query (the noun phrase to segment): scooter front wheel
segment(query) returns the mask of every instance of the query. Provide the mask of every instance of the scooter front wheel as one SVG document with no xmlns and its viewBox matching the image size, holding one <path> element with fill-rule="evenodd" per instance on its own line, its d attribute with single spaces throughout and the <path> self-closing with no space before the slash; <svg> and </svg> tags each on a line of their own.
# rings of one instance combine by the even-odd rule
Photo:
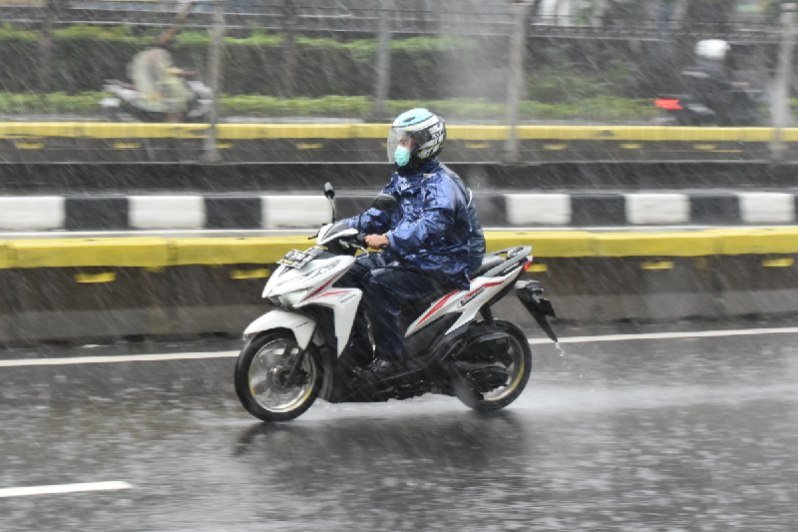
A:
<svg viewBox="0 0 798 532">
<path fill-rule="evenodd" d="M 298 346 L 292 332 L 285 330 L 265 333 L 254 338 L 245 345 L 237 359 L 234 376 L 236 392 L 244 408 L 252 415 L 266 422 L 291 420 L 305 412 L 313 403 L 317 397 L 321 388 L 323 375 L 317 350 L 311 345 L 305 352 Z"/>
</svg>

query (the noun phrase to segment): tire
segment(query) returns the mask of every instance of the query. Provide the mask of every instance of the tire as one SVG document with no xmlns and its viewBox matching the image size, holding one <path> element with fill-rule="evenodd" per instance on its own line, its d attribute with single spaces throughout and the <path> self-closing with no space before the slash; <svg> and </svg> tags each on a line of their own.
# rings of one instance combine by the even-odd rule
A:
<svg viewBox="0 0 798 532">
<path fill-rule="evenodd" d="M 532 355 L 526 335 L 515 325 L 506 321 L 497 320 L 494 324 L 495 328 L 508 333 L 510 340 L 508 346 L 508 352 L 512 360 L 510 366 L 506 366 L 510 373 L 507 384 L 484 394 L 477 392 L 460 376 L 453 377 L 453 390 L 457 398 L 466 405 L 479 412 L 494 412 L 502 409 L 518 398 L 525 388 L 531 373 Z"/>
<path fill-rule="evenodd" d="M 314 402 L 318 396 L 323 380 L 323 372 L 318 351 L 311 345 L 306 352 L 300 368 L 300 377 L 304 380 L 302 384 L 283 383 L 279 380 L 286 378 L 297 356 L 301 351 L 292 333 L 287 330 L 277 330 L 262 334 L 252 339 L 243 348 L 237 360 L 234 375 L 235 388 L 239 399 L 246 410 L 254 416 L 266 422 L 288 421 L 297 417 L 306 411 Z"/>
</svg>

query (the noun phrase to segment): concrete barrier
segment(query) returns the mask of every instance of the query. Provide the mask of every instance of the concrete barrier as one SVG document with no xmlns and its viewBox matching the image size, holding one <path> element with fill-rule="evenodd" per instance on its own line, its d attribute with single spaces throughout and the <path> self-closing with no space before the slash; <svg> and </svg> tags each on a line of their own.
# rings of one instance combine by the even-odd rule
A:
<svg viewBox="0 0 798 532">
<path fill-rule="evenodd" d="M 578 322 L 608 322 L 622 320 L 670 320 L 701 316 L 707 318 L 718 317 L 714 302 L 719 295 L 713 288 L 711 275 L 701 258 L 670 257 L 609 258 L 539 259 L 536 265 L 537 272 L 532 272 L 532 277 L 541 281 L 546 291 L 555 303 L 559 317 Z"/>
<path fill-rule="evenodd" d="M 591 125 L 522 125 L 517 128 L 520 160 L 527 163 L 614 162 L 714 162 L 771 161 L 771 144 L 777 136 L 774 128 L 755 128 Z M 203 142 L 209 133 L 208 124 L 161 124 L 82 122 L 0 122 L 0 139 L 11 139 L 2 161 L 20 164 L 77 162 L 86 163 L 171 163 L 200 160 Z M 384 144 L 389 128 L 388 123 L 261 123 L 225 123 L 218 126 L 217 137 L 222 157 L 227 163 L 301 163 L 306 162 L 379 163 L 384 161 Z M 446 160 L 455 163 L 479 163 L 503 161 L 505 140 L 510 136 L 510 127 L 505 125 L 449 124 L 447 128 Z M 788 147 L 798 140 L 798 128 L 783 129 L 781 137 Z M 788 148 L 785 152 L 786 161 L 793 162 L 798 158 L 796 151 Z"/>
<path fill-rule="evenodd" d="M 11 323 L 14 315 L 12 288 L 11 278 L 12 274 L 10 269 L 11 265 L 8 248 L 4 242 L 0 242 L 0 344 L 9 342 L 12 337 L 12 327 Z"/>
<path fill-rule="evenodd" d="M 317 227 L 331 219 L 331 206 L 321 193 L 287 195 L 201 195 L 61 196 L 0 196 L 0 231 L 79 231 L 190 229 L 295 229 Z M 593 192 L 514 194 L 480 193 L 475 196 L 482 223 L 486 227 L 593 227 L 650 226 L 798 224 L 798 195 L 794 192 L 747 191 L 743 192 L 704 191 L 682 191 L 608 194 Z M 336 200 L 339 217 L 357 214 L 368 208 L 374 196 L 369 195 L 349 196 L 343 193 Z"/>
<path fill-rule="evenodd" d="M 273 238 L 116 238 L 13 240 L 0 242 L 0 342 L 7 343 L 160 335 L 187 336 L 216 333 L 236 335 L 253 319 L 269 307 L 259 296 L 275 262 L 289 249 L 310 247 L 306 236 Z M 689 318 L 714 318 L 798 313 L 798 228 L 731 228 L 674 232 L 498 231 L 487 233 L 489 250 L 532 244 L 536 260 L 528 275 L 542 281 L 561 318 L 578 322 L 609 322 L 619 320 L 669 320 Z M 525 323 L 529 318 L 515 301 L 508 299 L 497 310 Z"/>
<path fill-rule="evenodd" d="M 166 310 L 161 304 L 161 297 L 169 288 L 165 274 L 143 268 L 44 268 L 14 272 L 11 278 L 11 292 L 14 296 L 11 342 L 24 343 L 42 340 L 65 340 L 85 338 L 118 338 L 165 334 L 169 332 Z"/>
<path fill-rule="evenodd" d="M 36 162 L 20 163 L 0 162 L 0 192 L 7 194 L 73 194 L 77 191 L 95 195 L 128 194 L 132 191 L 169 194 L 179 191 L 217 193 L 221 190 L 256 196 L 266 191 L 287 194 L 306 190 L 316 195 L 328 180 L 341 192 L 357 190 L 375 191 L 387 182 L 392 167 L 382 158 L 371 163 L 348 161 L 333 162 L 308 160 L 289 163 L 235 163 L 206 164 L 182 159 L 176 162 L 81 162 L 81 153 L 75 152 L 69 164 Z M 774 164 L 753 159 L 711 163 L 704 161 L 666 163 L 587 161 L 579 159 L 554 163 L 531 161 L 516 165 L 501 164 L 498 160 L 486 159 L 475 162 L 457 162 L 449 158 L 448 148 L 441 158 L 465 180 L 475 193 L 502 191 L 546 191 L 581 190 L 609 192 L 684 189 L 724 189 L 744 190 L 754 187 L 761 190 L 787 191 L 796 187 L 794 163 Z"/>
</svg>

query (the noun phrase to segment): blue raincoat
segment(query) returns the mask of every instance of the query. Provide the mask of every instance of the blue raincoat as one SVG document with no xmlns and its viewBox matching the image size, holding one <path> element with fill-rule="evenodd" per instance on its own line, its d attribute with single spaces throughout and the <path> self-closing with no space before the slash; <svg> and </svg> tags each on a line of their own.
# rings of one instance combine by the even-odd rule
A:
<svg viewBox="0 0 798 532">
<path fill-rule="evenodd" d="M 448 285 L 465 288 L 469 286 L 469 273 L 479 267 L 485 252 L 485 241 L 471 193 L 456 174 L 444 165 L 433 159 L 427 162 L 416 172 L 404 175 L 394 171 L 389 184 L 381 191 L 396 198 L 398 207 L 387 213 L 373 207 L 359 215 L 346 220 L 347 225 L 367 234 L 386 234 L 390 244 L 385 251 L 385 259 L 420 268 L 439 278 Z"/>
</svg>

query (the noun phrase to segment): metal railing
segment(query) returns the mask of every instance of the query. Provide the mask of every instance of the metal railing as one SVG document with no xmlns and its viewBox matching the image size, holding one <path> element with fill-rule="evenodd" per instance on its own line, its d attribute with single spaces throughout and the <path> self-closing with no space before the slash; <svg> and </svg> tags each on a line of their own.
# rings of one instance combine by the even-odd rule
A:
<svg viewBox="0 0 798 532">
<path fill-rule="evenodd" d="M 366 99 L 371 111 L 333 114 L 326 118 L 384 123 L 395 110 L 388 104 L 466 100 L 466 111 L 452 118 L 480 122 L 480 117 L 510 128 L 507 136 L 474 138 L 462 143 L 460 155 L 463 162 L 593 161 L 766 160 L 771 154 L 767 144 L 785 142 L 779 128 L 775 137 L 738 146 L 721 142 L 724 138 L 675 143 L 624 141 L 611 146 L 596 138 L 581 144 L 567 142 L 568 138 L 542 138 L 528 143 L 518 137 L 519 126 L 546 123 L 532 104 L 572 106 L 582 114 L 568 116 L 571 123 L 597 122 L 584 102 L 611 107 L 627 97 L 624 74 L 609 73 L 612 61 L 622 63 L 629 73 L 640 74 L 640 65 L 664 57 L 663 47 L 649 47 L 659 55 L 643 56 L 644 46 L 619 46 L 617 41 L 669 40 L 688 50 L 696 40 L 720 34 L 734 43 L 755 44 L 759 81 L 772 77 L 773 69 L 763 57 L 773 60 L 788 25 L 775 26 L 763 17 L 745 17 L 724 22 L 685 20 L 603 18 L 600 25 L 585 18 L 541 16 L 530 3 L 512 3 L 506 0 L 303 0 L 209 0 L 196 5 L 185 24 L 185 29 L 203 29 L 195 42 L 178 48 L 176 56 L 199 72 L 204 81 L 235 97 L 279 98 L 296 105 L 311 92 L 294 79 L 310 79 L 322 86 L 318 94 Z M 15 94 L 35 90 L 45 93 L 100 91 L 103 83 L 75 83 L 89 79 L 88 70 L 101 79 L 124 76 L 126 63 L 151 41 L 146 37 L 103 41 L 100 47 L 90 40 L 59 36 L 57 28 L 77 24 L 143 27 L 142 35 L 155 36 L 157 29 L 174 24 L 180 4 L 158 0 L 43 0 L 36 2 L 0 0 L 0 15 L 6 23 L 39 31 L 20 40 L 27 53 L 8 53 L 0 71 L 10 80 L 38 69 L 41 79 L 29 75 L 21 89 L 5 89 Z M 0 152 L 0 159 L 24 163 L 84 159 L 145 162 L 185 160 L 223 160 L 241 162 L 290 162 L 304 159 L 370 162 L 382 148 L 379 142 L 343 136 L 339 141 L 263 137 L 264 145 L 217 137 L 213 126 L 208 133 L 187 142 L 178 136 L 173 142 L 146 138 L 99 137 L 88 146 L 42 135 L 12 138 Z M 417 35 L 491 37 L 471 40 L 477 45 L 457 45 L 438 53 L 433 45 L 416 54 L 404 38 Z M 778 79 L 785 89 L 779 108 L 785 116 L 789 111 L 788 89 L 792 74 L 786 63 Z M 223 56 L 223 32 L 235 38 L 255 36 L 243 46 L 240 39 L 233 55 Z M 359 38 L 368 52 L 360 54 L 332 45 L 349 44 L 348 37 Z M 679 71 L 675 65 L 665 65 L 670 70 L 644 74 L 663 78 Z M 100 50 L 94 61 L 83 59 L 81 52 Z M 333 37 L 325 39 L 297 41 L 299 35 Z M 19 113 L 18 121 L 49 121 Z M 625 123 L 642 123 L 622 109 Z M 657 96 L 650 83 L 641 99 Z M 256 38 L 275 37 L 280 36 L 262 47 Z M 590 74 L 581 79 L 571 73 L 581 68 Z M 547 76 L 553 81 L 549 88 L 538 82 Z M 259 76 L 255 84 L 232 85 Z M 259 122 L 275 119 L 270 115 L 258 114 Z M 656 125 L 651 113 L 644 124 Z M 797 158 L 788 153 L 783 158 L 792 162 Z M 208 57 L 217 57 L 214 70 Z M 235 68 L 237 60 L 247 68 Z"/>
<path fill-rule="evenodd" d="M 735 43 L 778 43 L 780 27 L 763 15 L 739 17 L 727 22 L 703 21 L 676 19 L 610 17 L 594 23 L 582 16 L 554 16 L 532 12 L 526 36 L 533 38 L 609 40 L 660 40 L 665 37 L 722 36 Z M 358 36 L 374 34 L 382 9 L 377 1 L 340 0 L 336 2 L 305 0 L 283 1 L 223 0 L 223 7 L 227 29 L 247 29 L 280 30 L 290 25 L 293 31 L 301 33 L 323 33 Z M 511 2 L 500 0 L 478 2 L 466 0 L 432 2 L 419 0 L 387 10 L 391 33 L 398 34 L 436 35 L 449 33 L 455 28 L 460 35 L 505 36 L 511 34 L 514 18 Z M 127 25 L 161 27 L 172 23 L 180 4 L 158 0 L 71 0 L 68 5 L 57 8 L 55 24 Z M 0 20 L 35 27 L 41 24 L 47 0 L 24 2 L 0 0 Z M 188 26 L 207 27 L 212 25 L 213 1 L 198 3 L 189 17 Z"/>
</svg>

